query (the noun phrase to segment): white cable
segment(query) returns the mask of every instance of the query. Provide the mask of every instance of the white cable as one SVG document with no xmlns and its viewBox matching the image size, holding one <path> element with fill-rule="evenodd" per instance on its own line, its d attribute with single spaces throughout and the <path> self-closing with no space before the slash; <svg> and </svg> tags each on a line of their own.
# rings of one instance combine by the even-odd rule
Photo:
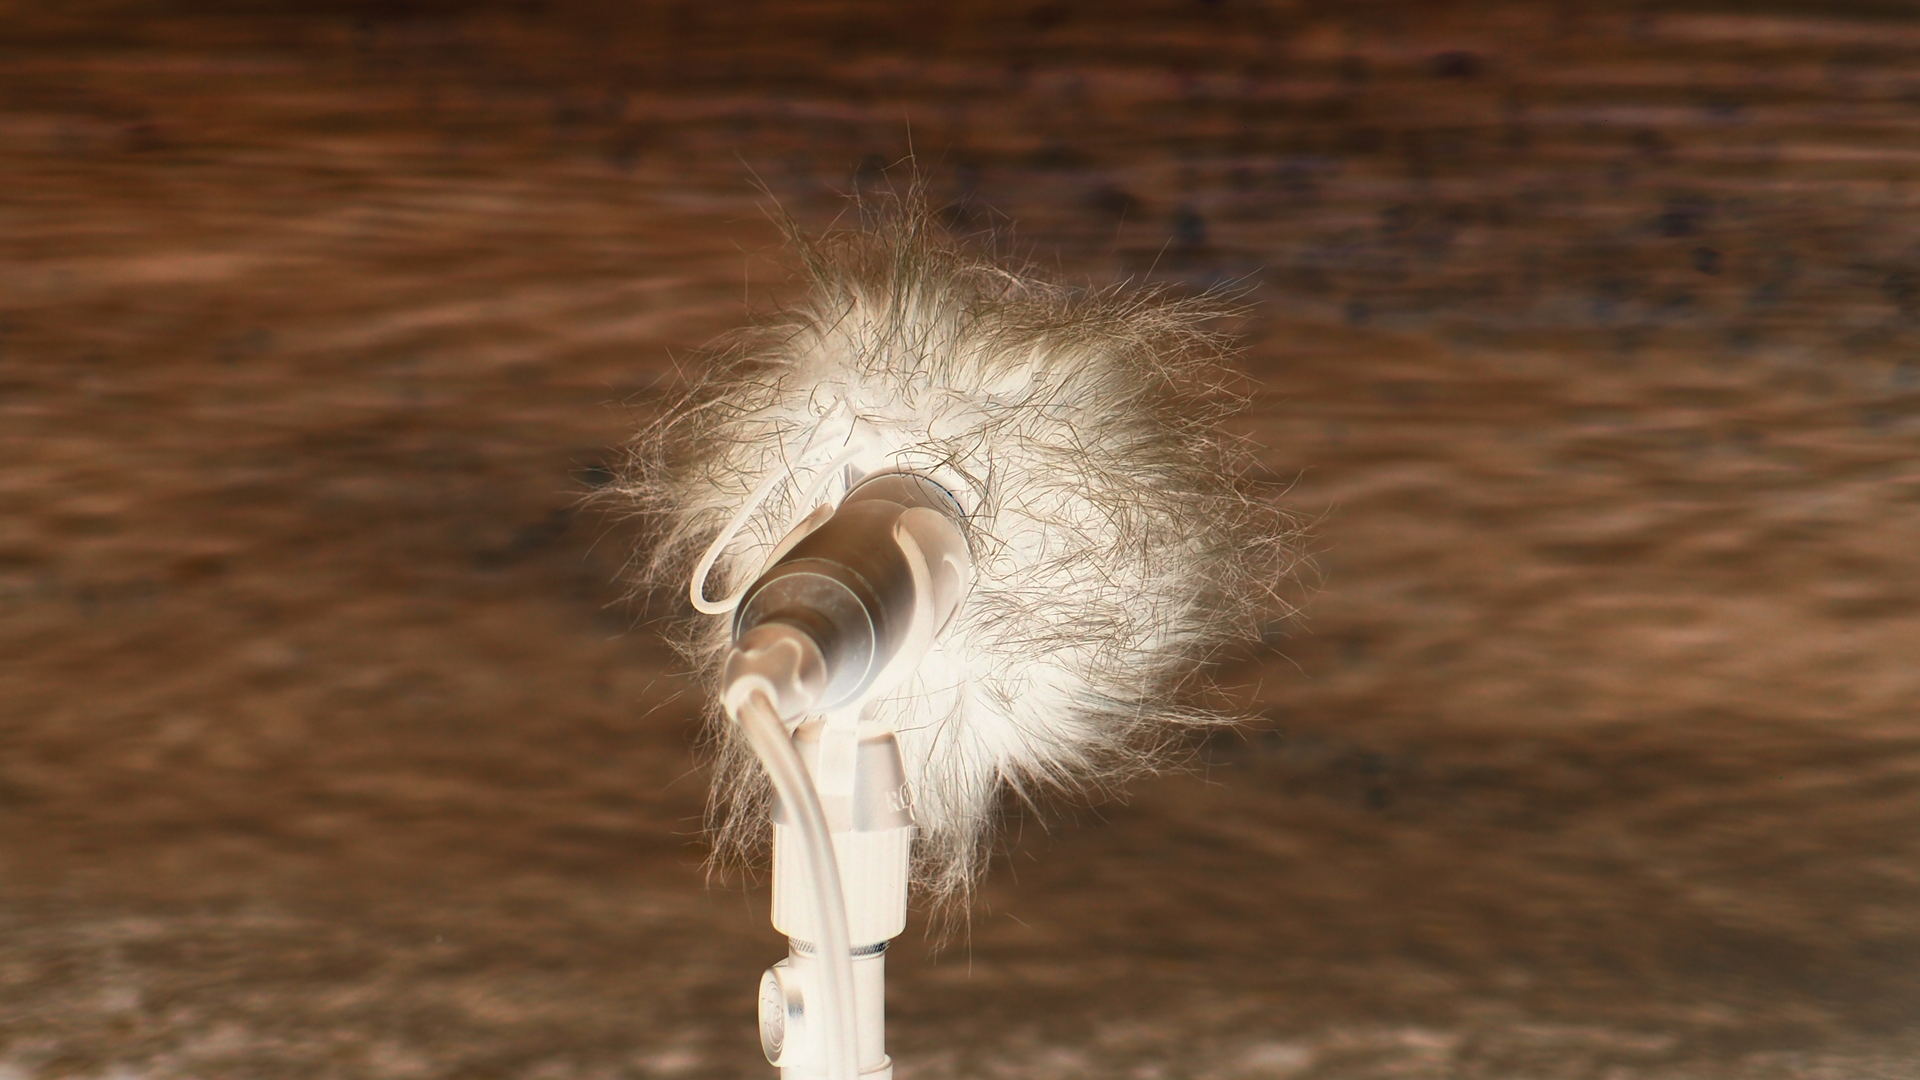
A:
<svg viewBox="0 0 1920 1080">
<path fill-rule="evenodd" d="M 748 519 L 770 495 L 775 486 L 792 475 L 816 449 L 817 445 L 808 445 L 785 471 L 775 470 L 759 483 L 743 505 L 704 552 L 689 581 L 689 595 L 695 609 L 704 614 L 725 614 L 734 610 L 751 584 L 751 579 L 732 594 L 720 600 L 707 599 L 704 590 L 707 579 L 724 548 L 731 542 Z M 869 441 L 849 432 L 850 445 L 822 469 L 814 484 L 797 504 L 794 517 L 781 532 L 785 536 L 809 512 L 839 470 L 868 448 Z"/>
<path fill-rule="evenodd" d="M 741 705 L 736 716 L 785 806 L 789 809 L 805 846 L 814 890 L 816 922 L 822 940 L 813 943 L 824 972 L 818 990 L 822 999 L 818 1025 L 810 1015 L 807 1028 L 818 1033 L 824 1050 L 825 1080 L 858 1080 L 858 1054 L 855 985 L 844 898 L 830 831 L 816 789 L 774 706 L 765 693 L 755 691 Z"/>
</svg>

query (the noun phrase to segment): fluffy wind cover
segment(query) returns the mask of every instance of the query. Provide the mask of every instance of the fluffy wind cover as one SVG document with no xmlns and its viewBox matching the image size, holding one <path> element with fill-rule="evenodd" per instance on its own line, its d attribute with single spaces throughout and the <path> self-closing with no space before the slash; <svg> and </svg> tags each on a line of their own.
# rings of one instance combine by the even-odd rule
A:
<svg viewBox="0 0 1920 1080">
<path fill-rule="evenodd" d="M 810 506 L 798 505 L 819 479 L 836 500 L 845 486 L 800 452 L 847 436 L 856 417 L 881 436 L 892 464 L 931 471 L 962 489 L 976 578 L 955 621 L 916 675 L 865 713 L 896 731 L 916 803 L 915 883 L 935 906 L 964 899 L 985 862 L 1001 784 L 1030 801 L 1043 789 L 1087 790 L 1161 764 L 1183 726 L 1218 723 L 1221 717 L 1180 703 L 1183 687 L 1215 648 L 1289 609 L 1276 592 L 1295 563 L 1290 520 L 1243 478 L 1244 451 L 1219 426 L 1241 401 L 1226 389 L 1222 340 L 1207 327 L 1228 311 L 1216 303 L 1148 292 L 1072 290 L 1010 270 L 946 241 L 918 209 L 898 209 L 883 226 L 809 241 L 793 235 L 811 287 L 804 302 L 733 338 L 689 396 L 637 438 L 622 489 L 661 529 L 642 573 L 643 585 L 683 589 L 694 561 L 770 473 L 786 474 L 721 555 L 706 594 L 727 595 L 758 575 L 771 547 Z M 713 706 L 710 724 L 717 769 L 708 814 L 719 862 L 751 862 L 764 848 L 771 791 L 746 742 Z M 731 618 L 695 614 L 682 645 L 715 686 Z"/>
</svg>

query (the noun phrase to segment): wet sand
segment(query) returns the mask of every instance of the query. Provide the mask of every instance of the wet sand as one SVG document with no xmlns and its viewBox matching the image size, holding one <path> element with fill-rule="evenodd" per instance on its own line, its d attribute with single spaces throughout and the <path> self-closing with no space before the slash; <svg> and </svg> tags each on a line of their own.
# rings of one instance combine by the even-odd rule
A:
<svg viewBox="0 0 1920 1080">
<path fill-rule="evenodd" d="M 1889 7 L 1691 5 L 977 6 L 937 13 L 836 5 L 315 5 L 292 17 L 236 0 L 188 12 L 139 2 L 0 13 L 0 624 L 0 1077 L 706 1077 L 763 1075 L 751 1012 L 758 971 L 782 953 L 760 884 L 705 880 L 696 695 L 650 621 L 675 609 L 623 598 L 633 527 L 590 508 L 623 439 L 672 397 L 703 343 L 791 290 L 766 196 L 820 229 L 912 149 L 950 223 L 1073 281 L 1251 287 L 1242 333 L 1262 470 L 1316 526 L 1307 613 L 1215 673 L 1250 724 L 1195 745 L 1190 766 L 1089 807 L 1016 811 L 966 936 L 932 953 L 915 925 L 890 953 L 890 1041 L 900 1077 L 1920 1077 L 1920 66 L 1920 23 Z"/>
</svg>

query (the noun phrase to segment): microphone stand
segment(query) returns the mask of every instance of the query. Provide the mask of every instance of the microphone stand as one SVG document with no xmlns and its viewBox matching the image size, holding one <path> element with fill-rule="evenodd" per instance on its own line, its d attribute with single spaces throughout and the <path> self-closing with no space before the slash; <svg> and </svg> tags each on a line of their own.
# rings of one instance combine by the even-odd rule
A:
<svg viewBox="0 0 1920 1080">
<path fill-rule="evenodd" d="M 905 929 L 911 844 L 914 828 L 903 765 L 893 733 L 881 729 L 864 732 L 853 718 L 839 717 L 802 724 L 792 739 L 817 792 L 831 838 L 845 909 L 845 933 L 852 962 L 858 1075 L 864 1080 L 891 1080 L 892 1065 L 885 1048 L 884 967 L 887 944 Z M 809 1015 L 807 989 L 829 976 L 819 950 L 825 928 L 814 912 L 815 881 L 794 814 L 783 797 L 774 804 L 772 925 L 789 939 L 789 956 L 766 971 L 760 986 L 759 1017 L 762 1048 L 787 1080 L 809 1080 L 823 1075 L 816 1028 L 829 1017 Z"/>
</svg>

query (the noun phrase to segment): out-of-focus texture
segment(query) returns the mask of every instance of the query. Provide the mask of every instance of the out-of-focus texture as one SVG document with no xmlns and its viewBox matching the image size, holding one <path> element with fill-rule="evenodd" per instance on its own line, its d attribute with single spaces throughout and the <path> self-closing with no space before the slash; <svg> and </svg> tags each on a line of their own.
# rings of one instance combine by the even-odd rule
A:
<svg viewBox="0 0 1920 1080">
<path fill-rule="evenodd" d="M 0 1076 L 758 1076 L 753 979 L 780 951 L 760 890 L 703 886 L 689 686 L 614 581 L 633 537 L 577 510 L 619 442 L 684 384 L 679 358 L 791 287 L 752 180 L 822 227 L 912 144 L 957 230 L 1008 226 L 1003 245 L 1071 279 L 1257 283 L 1245 359 L 1259 404 L 1242 424 L 1298 510 L 1319 516 L 1324 588 L 1306 622 L 1220 674 L 1260 725 L 1197 748 L 1194 771 L 1133 786 L 1130 800 L 1016 829 L 964 942 L 931 959 L 905 939 L 890 962 L 890 1035 L 901 1076 L 1911 1077 L 1920 1063 L 1920 124 L 1920 20 L 1876 4 L 974 4 L 347 4 L 228 3 L 4 5 L 0 78 Z"/>
</svg>

